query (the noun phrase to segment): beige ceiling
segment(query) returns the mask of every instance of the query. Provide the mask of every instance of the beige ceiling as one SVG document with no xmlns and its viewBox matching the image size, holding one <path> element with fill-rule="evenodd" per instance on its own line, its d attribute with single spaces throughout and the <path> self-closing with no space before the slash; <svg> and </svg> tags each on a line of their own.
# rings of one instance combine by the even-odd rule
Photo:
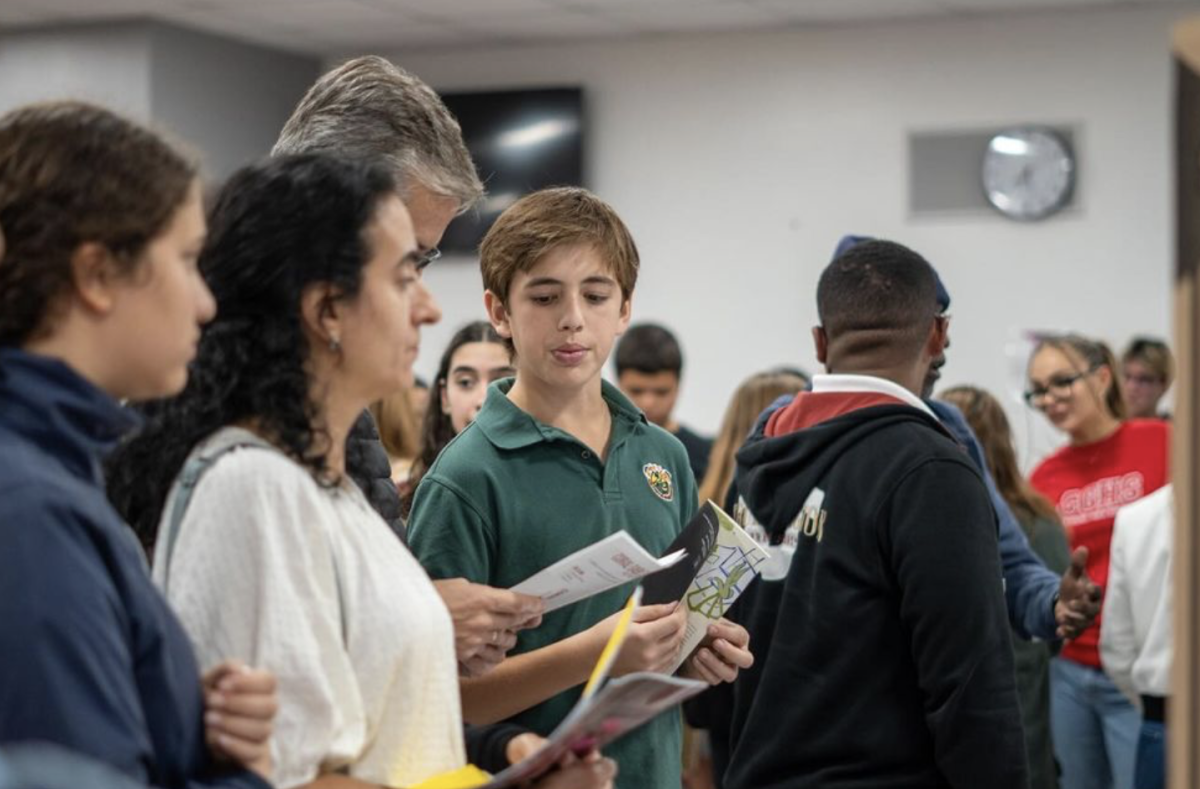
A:
<svg viewBox="0 0 1200 789">
<path fill-rule="evenodd" d="M 0 0 L 0 28 L 144 17 L 160 19 L 301 52 L 328 55 L 369 48 L 384 51 L 467 45 L 501 44 L 706 31 L 733 31 L 941 16 L 1008 13 L 1071 8 L 1080 10 L 1170 4 L 1179 4 L 1181 0 Z"/>
</svg>

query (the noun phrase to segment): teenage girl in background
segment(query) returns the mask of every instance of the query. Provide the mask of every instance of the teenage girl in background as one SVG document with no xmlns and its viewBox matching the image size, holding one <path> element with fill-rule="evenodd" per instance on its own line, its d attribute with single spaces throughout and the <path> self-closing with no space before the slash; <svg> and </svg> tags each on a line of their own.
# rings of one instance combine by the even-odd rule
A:
<svg viewBox="0 0 1200 789">
<path fill-rule="evenodd" d="M 1073 548 L 1088 548 L 1087 574 L 1102 587 L 1107 583 L 1113 520 L 1118 509 L 1162 487 L 1168 480 L 1169 423 L 1158 420 L 1128 419 L 1116 359 L 1106 344 L 1076 335 L 1042 339 L 1035 348 L 1029 364 L 1026 400 L 1068 438 L 1068 443 L 1041 462 L 1030 475 L 1033 486 L 1054 504 Z M 1051 667 L 1053 740 L 1062 771 L 1061 784 L 1065 789 L 1128 789 L 1132 785 L 1136 744 L 1141 721 L 1137 710 L 1102 670 L 1098 647 L 1103 612 L 1093 627 L 1066 645 Z"/>
</svg>

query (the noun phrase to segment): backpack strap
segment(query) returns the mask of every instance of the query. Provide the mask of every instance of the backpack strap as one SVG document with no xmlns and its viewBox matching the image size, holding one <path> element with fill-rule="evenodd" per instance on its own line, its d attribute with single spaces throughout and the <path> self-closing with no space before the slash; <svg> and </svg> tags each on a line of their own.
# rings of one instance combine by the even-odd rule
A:
<svg viewBox="0 0 1200 789">
<path fill-rule="evenodd" d="M 192 454 L 185 463 L 172 488 L 173 497 L 167 497 L 172 503 L 165 531 L 161 538 L 165 543 L 163 555 L 157 559 L 163 563 L 162 593 L 167 593 L 169 581 L 172 555 L 182 522 L 195 490 L 202 476 L 222 457 L 234 450 L 242 448 L 275 449 L 272 445 L 252 434 L 247 438 L 240 438 L 214 444 Z M 343 642 L 348 643 L 345 597 L 340 569 L 333 548 L 331 537 L 330 545 L 335 585 L 337 590 L 339 609 L 342 613 L 341 620 Z"/>
<path fill-rule="evenodd" d="M 255 437 L 249 440 L 241 438 L 226 442 L 220 442 L 190 454 L 172 487 L 173 496 L 168 497 L 172 502 L 165 531 L 161 537 L 165 542 L 164 554 L 160 559 L 163 564 L 163 593 L 168 588 L 171 560 L 181 524 L 195 490 L 204 473 L 215 464 L 217 460 L 233 450 L 247 447 L 270 448 L 269 444 Z"/>
</svg>

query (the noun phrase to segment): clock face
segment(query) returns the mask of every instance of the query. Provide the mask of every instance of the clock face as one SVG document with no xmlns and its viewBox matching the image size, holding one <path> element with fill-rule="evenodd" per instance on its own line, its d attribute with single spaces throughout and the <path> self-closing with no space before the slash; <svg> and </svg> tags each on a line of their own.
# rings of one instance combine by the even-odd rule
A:
<svg viewBox="0 0 1200 789">
<path fill-rule="evenodd" d="M 1075 161 L 1069 145 L 1061 135 L 1049 129 L 1031 127 L 1001 131 L 990 140 L 983 159 L 982 178 L 986 197 L 997 210 L 1014 219 L 1035 220 L 1044 218 L 1058 211 L 1069 201 L 1074 187 Z"/>
</svg>

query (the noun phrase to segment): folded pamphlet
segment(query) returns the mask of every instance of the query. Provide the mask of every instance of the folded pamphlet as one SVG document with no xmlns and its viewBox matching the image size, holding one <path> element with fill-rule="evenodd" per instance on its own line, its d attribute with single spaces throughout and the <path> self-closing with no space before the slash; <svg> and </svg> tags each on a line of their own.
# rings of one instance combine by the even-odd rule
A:
<svg viewBox="0 0 1200 789">
<path fill-rule="evenodd" d="M 675 672 L 693 651 L 704 641 L 709 624 L 718 621 L 733 603 L 759 574 L 759 567 L 770 557 L 741 527 L 737 522 L 712 502 L 707 501 L 666 551 L 670 552 L 687 551 L 685 560 L 644 580 L 643 604 L 667 603 L 682 600 L 688 610 L 687 629 L 678 661 L 670 671 Z"/>
<path fill-rule="evenodd" d="M 678 549 L 657 559 L 647 551 L 623 529 L 553 564 L 513 587 L 513 591 L 540 597 L 545 603 L 545 612 L 549 612 L 673 566 L 684 558 L 686 552 Z"/>
</svg>

